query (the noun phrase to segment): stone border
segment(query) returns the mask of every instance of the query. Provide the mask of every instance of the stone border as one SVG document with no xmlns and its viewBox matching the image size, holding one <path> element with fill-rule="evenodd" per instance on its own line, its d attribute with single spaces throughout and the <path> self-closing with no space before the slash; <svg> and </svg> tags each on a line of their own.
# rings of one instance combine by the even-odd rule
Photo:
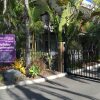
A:
<svg viewBox="0 0 100 100">
<path fill-rule="evenodd" d="M 66 73 L 60 73 L 60 74 L 48 76 L 48 77 L 36 79 L 30 80 L 21 81 L 14 85 L 15 84 L 11 85 L 0 86 L 0 90 L 13 88 L 17 86 L 30 85 L 31 84 L 44 82 L 50 80 L 52 80 L 58 78 L 63 77 L 67 75 Z"/>
</svg>

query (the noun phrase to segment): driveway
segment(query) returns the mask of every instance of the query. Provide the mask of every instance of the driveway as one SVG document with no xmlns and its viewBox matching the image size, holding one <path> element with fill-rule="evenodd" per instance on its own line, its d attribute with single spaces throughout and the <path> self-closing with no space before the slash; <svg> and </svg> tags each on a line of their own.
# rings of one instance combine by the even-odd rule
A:
<svg viewBox="0 0 100 100">
<path fill-rule="evenodd" d="M 14 88 L 4 90 L 0 90 L 0 100 L 100 100 L 100 83 L 98 82 L 91 81 L 78 78 L 74 78 L 62 77 L 64 78 L 60 78 L 50 81 L 44 82 L 44 83 L 28 85 L 24 86 L 18 86 Z"/>
</svg>

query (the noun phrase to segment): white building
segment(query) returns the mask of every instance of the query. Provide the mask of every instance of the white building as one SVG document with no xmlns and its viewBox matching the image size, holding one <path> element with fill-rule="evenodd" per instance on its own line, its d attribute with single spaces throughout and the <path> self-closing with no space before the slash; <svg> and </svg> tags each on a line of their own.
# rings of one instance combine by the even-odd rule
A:
<svg viewBox="0 0 100 100">
<path fill-rule="evenodd" d="M 81 6 L 82 6 L 89 9 L 93 9 L 94 8 L 94 4 L 93 4 L 92 0 L 83 0 L 82 4 L 81 2 Z"/>
</svg>

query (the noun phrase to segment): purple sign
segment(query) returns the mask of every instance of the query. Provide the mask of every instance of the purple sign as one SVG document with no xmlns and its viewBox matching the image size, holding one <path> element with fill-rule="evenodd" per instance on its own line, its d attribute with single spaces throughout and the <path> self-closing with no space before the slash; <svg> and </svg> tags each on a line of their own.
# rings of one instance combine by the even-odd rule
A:
<svg viewBox="0 0 100 100">
<path fill-rule="evenodd" d="M 13 34 L 0 34 L 0 62 L 3 63 L 14 62 L 16 58 L 16 50 L 15 45 L 16 47 L 15 35 Z"/>
</svg>

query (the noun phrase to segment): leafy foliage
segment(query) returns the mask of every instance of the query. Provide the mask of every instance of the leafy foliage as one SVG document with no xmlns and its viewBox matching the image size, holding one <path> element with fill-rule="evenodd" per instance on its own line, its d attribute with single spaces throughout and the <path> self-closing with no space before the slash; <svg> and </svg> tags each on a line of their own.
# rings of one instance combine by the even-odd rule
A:
<svg viewBox="0 0 100 100">
<path fill-rule="evenodd" d="M 55 24 L 57 28 L 58 26 L 58 32 L 57 30 L 58 34 L 58 37 L 59 41 L 62 41 L 62 32 L 65 25 L 67 28 L 66 32 L 65 33 L 66 37 L 69 38 L 70 38 L 71 34 L 76 33 L 75 30 L 76 32 L 76 27 L 78 27 L 77 23 L 79 19 L 78 20 L 79 14 L 78 8 L 77 10 L 75 4 L 71 4 L 73 3 L 69 1 L 66 5 L 66 6 L 63 10 L 61 16 L 61 17 L 57 15 L 55 18 Z"/>
<path fill-rule="evenodd" d="M 26 73 L 26 71 L 22 60 L 17 59 L 14 63 L 13 65 L 12 63 L 13 68 L 17 70 L 18 70 L 25 75 Z"/>
<path fill-rule="evenodd" d="M 63 6 L 67 4 L 69 0 L 57 0 L 57 4 L 61 6 Z"/>
<path fill-rule="evenodd" d="M 4 78 L 2 74 L 0 74 L 0 82 L 3 82 L 4 80 Z"/>
<path fill-rule="evenodd" d="M 100 4 L 100 0 L 93 0 L 96 4 Z"/>
<path fill-rule="evenodd" d="M 39 57 L 41 55 L 37 55 L 38 57 L 37 58 L 33 60 L 30 66 L 35 65 L 39 67 L 41 73 L 44 69 L 45 71 L 45 69 L 47 66 L 44 61 L 44 56 Z"/>
<path fill-rule="evenodd" d="M 36 65 L 32 65 L 29 69 L 29 75 L 31 75 L 33 77 L 37 76 L 40 72 L 40 70 L 38 66 Z"/>
</svg>

